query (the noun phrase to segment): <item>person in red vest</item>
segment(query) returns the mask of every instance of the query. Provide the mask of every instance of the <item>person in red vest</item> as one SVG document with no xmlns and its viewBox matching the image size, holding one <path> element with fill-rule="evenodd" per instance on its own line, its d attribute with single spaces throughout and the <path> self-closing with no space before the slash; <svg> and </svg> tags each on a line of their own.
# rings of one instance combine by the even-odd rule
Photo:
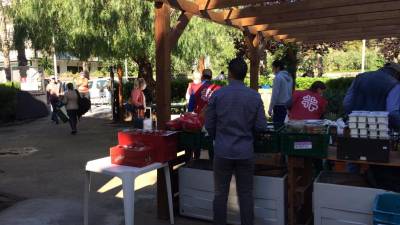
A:
<svg viewBox="0 0 400 225">
<path fill-rule="evenodd" d="M 299 91 L 294 91 L 292 101 L 292 106 L 290 110 L 289 117 L 290 120 L 310 120 L 321 119 L 325 111 L 328 102 L 322 95 L 327 86 L 321 81 L 315 81 L 311 86 L 309 90 Z"/>
<path fill-rule="evenodd" d="M 221 88 L 219 87 L 221 86 L 212 83 L 211 81 L 212 77 L 212 72 L 210 69 L 206 69 L 203 71 L 202 78 L 202 85 L 195 94 L 194 98 L 195 102 L 194 112 L 201 115 L 204 114 L 205 109 L 208 104 L 209 100 L 214 92 Z"/>
</svg>

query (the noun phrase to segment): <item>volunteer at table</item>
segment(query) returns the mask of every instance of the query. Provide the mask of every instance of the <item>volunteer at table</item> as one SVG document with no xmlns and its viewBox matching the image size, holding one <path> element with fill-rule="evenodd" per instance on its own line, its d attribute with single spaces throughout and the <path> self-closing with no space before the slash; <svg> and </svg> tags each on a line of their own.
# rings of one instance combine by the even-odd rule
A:
<svg viewBox="0 0 400 225">
<path fill-rule="evenodd" d="M 390 128 L 399 129 L 400 127 L 400 82 L 399 84 L 400 76 L 400 64 L 394 63 L 387 63 L 384 67 L 376 71 L 363 73 L 356 77 L 349 89 L 344 100 L 344 107 L 346 112 L 350 113 L 353 111 L 385 111 L 389 112 Z"/>
<path fill-rule="evenodd" d="M 326 99 L 322 95 L 326 89 L 326 85 L 320 81 L 315 81 L 308 90 L 300 91 L 294 91 L 292 98 L 292 105 L 289 114 L 289 119 L 294 120 L 315 120 L 321 119 L 325 111 L 326 107 L 328 103 Z"/>
<path fill-rule="evenodd" d="M 392 63 L 387 63 L 384 67 L 376 71 L 363 73 L 357 76 L 350 87 L 344 100 L 344 107 L 347 113 L 351 113 L 353 111 L 385 111 L 389 112 L 389 126 L 393 129 L 400 129 L 400 64 Z M 371 164 L 368 174 L 369 181 L 376 187 L 389 189 L 393 191 L 400 192 L 400 169 L 396 168 L 389 168 L 382 166 L 372 166 Z M 353 164 L 349 164 L 347 169 L 351 172 L 359 172 L 359 167 Z"/>
</svg>

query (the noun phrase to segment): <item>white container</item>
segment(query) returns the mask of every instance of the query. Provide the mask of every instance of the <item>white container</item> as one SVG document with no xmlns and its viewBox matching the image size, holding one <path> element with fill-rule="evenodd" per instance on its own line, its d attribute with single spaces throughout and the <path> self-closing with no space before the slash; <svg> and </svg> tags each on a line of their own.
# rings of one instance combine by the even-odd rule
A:
<svg viewBox="0 0 400 225">
<path fill-rule="evenodd" d="M 354 138 L 359 138 L 359 135 L 357 134 L 351 134 L 351 137 Z"/>
<path fill-rule="evenodd" d="M 213 216 L 214 183 L 213 176 L 213 171 L 209 170 L 205 170 L 182 167 L 179 171 L 180 210 L 181 215 L 199 219 L 213 221 Z M 286 224 L 286 176 L 282 177 L 277 177 L 255 176 L 254 181 L 255 225 L 282 225 Z M 240 218 L 235 178 L 233 177 L 231 182 L 228 200 L 228 224 L 240 224 Z"/>
<path fill-rule="evenodd" d="M 383 131 L 389 131 L 389 128 L 388 124 L 378 124 L 378 130 Z"/>
<path fill-rule="evenodd" d="M 358 116 L 350 116 L 349 118 L 349 122 L 352 123 L 357 123 L 358 122 L 357 117 Z"/>
<path fill-rule="evenodd" d="M 363 115 L 360 115 L 360 117 L 359 115 L 357 119 L 359 123 L 367 123 L 367 116 Z"/>
<path fill-rule="evenodd" d="M 358 123 L 358 128 L 361 129 L 366 129 L 367 128 L 367 124 L 365 123 Z"/>
<path fill-rule="evenodd" d="M 314 217 L 314 225 L 373 225 L 373 205 L 376 195 L 384 193 L 387 191 L 379 189 L 361 187 L 324 183 L 320 182 L 321 174 L 314 183 L 313 201 Z"/>
<path fill-rule="evenodd" d="M 369 136 L 372 138 L 377 138 L 378 136 L 378 131 L 374 130 L 369 130 Z"/>
<path fill-rule="evenodd" d="M 359 134 L 359 130 L 357 129 L 351 129 L 351 135 L 355 135 L 358 136 Z"/>
<path fill-rule="evenodd" d="M 377 130 L 378 129 L 378 125 L 376 124 L 369 124 L 368 128 L 370 129 L 368 130 Z"/>
<path fill-rule="evenodd" d="M 352 129 L 356 129 L 357 127 L 357 123 L 355 122 L 350 122 L 349 124 L 349 128 Z"/>
<path fill-rule="evenodd" d="M 389 139 L 390 137 L 388 132 L 384 131 L 379 131 L 378 137 L 381 139 Z"/>
<path fill-rule="evenodd" d="M 143 122 L 143 130 L 151 130 L 153 129 L 152 124 L 152 120 L 150 119 L 144 119 Z"/>
<path fill-rule="evenodd" d="M 387 112 L 376 112 L 377 117 L 377 121 L 380 125 L 381 123 L 385 124 L 388 124 L 389 122 L 389 113 Z"/>
<path fill-rule="evenodd" d="M 368 123 L 371 124 L 375 124 L 377 122 L 377 118 L 373 115 L 369 115 L 367 118 Z"/>
<path fill-rule="evenodd" d="M 368 134 L 368 130 L 366 129 L 359 129 L 359 135 L 362 136 L 367 136 Z"/>
</svg>

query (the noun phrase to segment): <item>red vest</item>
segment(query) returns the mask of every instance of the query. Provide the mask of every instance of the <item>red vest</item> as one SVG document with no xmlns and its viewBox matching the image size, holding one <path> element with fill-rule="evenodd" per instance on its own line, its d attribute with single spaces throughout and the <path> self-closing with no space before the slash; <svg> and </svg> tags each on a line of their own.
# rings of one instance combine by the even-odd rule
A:
<svg viewBox="0 0 400 225">
<path fill-rule="evenodd" d="M 289 114 L 289 118 L 292 120 L 306 120 L 321 119 L 328 103 L 322 96 L 309 90 L 303 91 L 295 91 L 293 94 L 293 102 L 292 107 Z"/>
<path fill-rule="evenodd" d="M 213 84 L 209 82 L 204 82 L 197 92 L 195 94 L 195 98 L 196 106 L 194 110 L 195 113 L 201 113 L 203 110 L 207 105 L 209 100 L 214 92 L 221 88 L 220 87 L 219 85 Z"/>
</svg>

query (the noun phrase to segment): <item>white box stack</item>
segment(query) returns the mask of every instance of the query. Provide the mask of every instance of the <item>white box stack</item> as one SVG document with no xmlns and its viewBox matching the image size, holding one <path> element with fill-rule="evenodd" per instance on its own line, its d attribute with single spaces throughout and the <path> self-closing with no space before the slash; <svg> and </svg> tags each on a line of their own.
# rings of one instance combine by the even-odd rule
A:
<svg viewBox="0 0 400 225">
<path fill-rule="evenodd" d="M 180 210 L 180 215 L 211 221 L 213 220 L 213 209 L 214 188 L 213 171 L 209 170 L 181 167 L 179 171 Z M 255 209 L 254 213 L 255 218 L 254 225 L 286 225 L 286 186 L 287 176 L 285 175 L 281 177 L 254 176 L 254 195 Z M 238 197 L 236 193 L 236 186 L 235 177 L 232 177 L 228 200 L 227 218 L 229 224 L 237 225 L 240 224 L 240 217 L 238 203 Z"/>
<path fill-rule="evenodd" d="M 356 138 L 361 138 L 382 139 L 389 139 L 389 117 L 388 119 L 389 114 L 388 112 L 370 111 L 353 111 L 349 116 L 349 127 L 351 131 L 351 137 Z"/>
</svg>

